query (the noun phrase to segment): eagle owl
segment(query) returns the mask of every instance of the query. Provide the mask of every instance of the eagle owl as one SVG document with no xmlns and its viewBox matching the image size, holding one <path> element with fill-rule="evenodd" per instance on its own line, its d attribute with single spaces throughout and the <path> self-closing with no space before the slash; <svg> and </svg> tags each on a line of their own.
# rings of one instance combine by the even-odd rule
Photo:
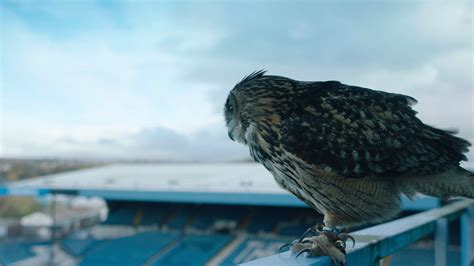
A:
<svg viewBox="0 0 474 266">
<path fill-rule="evenodd" d="M 337 81 L 305 82 L 279 76 L 265 75 L 265 71 L 257 71 L 244 78 L 229 93 L 224 110 L 229 137 L 248 146 L 252 157 L 270 171 L 278 185 L 324 215 L 324 226 L 318 236 L 295 243 L 296 250 L 304 249 L 309 255 L 330 254 L 331 243 L 343 254 L 346 237 L 340 237 L 340 228 L 378 222 L 394 217 L 399 212 L 402 194 L 410 197 L 417 193 L 440 197 L 460 196 L 474 198 L 474 175 L 459 166 L 460 161 L 467 159 L 463 153 L 468 152 L 469 142 L 453 135 L 453 132 L 438 129 L 425 124 L 416 117 L 416 113 L 411 107 L 417 102 L 413 97 L 342 84 Z M 336 250 L 332 257 L 339 261 L 344 259 Z M 321 232 L 329 246 L 322 249 Z"/>
</svg>

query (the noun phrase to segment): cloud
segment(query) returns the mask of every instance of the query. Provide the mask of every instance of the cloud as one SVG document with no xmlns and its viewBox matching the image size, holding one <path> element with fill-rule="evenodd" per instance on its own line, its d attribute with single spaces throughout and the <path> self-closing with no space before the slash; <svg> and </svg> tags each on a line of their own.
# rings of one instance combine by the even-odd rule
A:
<svg viewBox="0 0 474 266">
<path fill-rule="evenodd" d="M 248 149 L 240 145 L 229 140 L 224 130 L 202 130 L 188 137 L 166 128 L 159 127 L 157 128 L 146 128 L 133 135 L 129 136 L 129 141 L 134 144 L 129 148 L 135 153 L 135 157 L 160 158 L 170 160 L 224 161 L 248 158 L 249 154 Z"/>
<path fill-rule="evenodd" d="M 161 127 L 159 128 L 147 128 L 142 130 L 134 135 L 133 138 L 138 148 L 143 149 L 148 149 L 152 150 L 156 149 L 171 150 L 178 150 L 184 148 L 190 144 L 186 136 L 180 134 L 170 129 Z"/>
<path fill-rule="evenodd" d="M 91 159 L 131 159 L 173 161 L 224 161 L 241 160 L 249 157 L 248 148 L 229 140 L 224 129 L 220 130 L 202 130 L 191 136 L 186 136 L 168 128 L 160 127 L 146 128 L 127 134 L 123 134 L 107 138 L 89 139 L 82 137 L 70 137 L 67 129 L 58 137 L 47 136 L 40 141 L 22 136 L 21 141 L 11 146 L 16 148 L 9 152 L 20 154 L 26 154 L 30 157 L 57 157 Z"/>
<path fill-rule="evenodd" d="M 131 31 L 127 29 L 110 28 L 107 32 L 100 29 L 89 29 L 73 33 L 72 38 L 56 39 L 49 34 L 33 30 L 29 24 L 15 12 L 5 10 L 8 24 L 4 33 L 4 78 L 2 91 L 8 100 L 2 109 L 5 119 L 5 131 L 16 131 L 19 124 L 27 124 L 32 120 L 43 121 L 44 124 L 54 124 L 64 128 L 71 123 L 94 125 L 98 128 L 114 126 L 135 130 L 143 127 L 161 125 L 186 133 L 201 129 L 216 121 L 218 116 L 212 111 L 206 95 L 212 88 L 204 82 L 194 82 L 180 79 L 180 73 L 190 61 L 186 56 L 176 56 L 157 47 L 159 41 L 177 33 L 156 34 L 152 32 Z M 207 47 L 211 43 L 207 41 L 205 46 L 199 43 L 187 44 L 182 50 Z M 183 33 L 179 34 L 180 40 L 187 34 Z M 122 48 L 118 43 L 125 43 Z M 9 136 L 15 135 L 5 132 Z"/>
</svg>

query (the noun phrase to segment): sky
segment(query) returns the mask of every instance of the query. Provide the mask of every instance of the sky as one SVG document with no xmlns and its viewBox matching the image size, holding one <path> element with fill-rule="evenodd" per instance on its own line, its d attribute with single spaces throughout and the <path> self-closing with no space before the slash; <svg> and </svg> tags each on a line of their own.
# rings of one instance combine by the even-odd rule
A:
<svg viewBox="0 0 474 266">
<path fill-rule="evenodd" d="M 248 149 L 228 139 L 223 118 L 223 105 L 229 91 L 244 76 L 255 70 L 266 69 L 268 73 L 303 80 L 338 80 L 344 83 L 414 96 L 419 102 L 415 107 L 424 122 L 437 127 L 460 130 L 458 135 L 474 142 L 473 71 L 473 9 L 470 1 L 243 1 L 6 1 L 0 3 L 1 40 L 0 45 L 1 74 L 0 157 L 180 160 L 235 160 L 248 158 Z M 474 161 L 474 154 L 471 150 L 469 157 Z"/>
</svg>

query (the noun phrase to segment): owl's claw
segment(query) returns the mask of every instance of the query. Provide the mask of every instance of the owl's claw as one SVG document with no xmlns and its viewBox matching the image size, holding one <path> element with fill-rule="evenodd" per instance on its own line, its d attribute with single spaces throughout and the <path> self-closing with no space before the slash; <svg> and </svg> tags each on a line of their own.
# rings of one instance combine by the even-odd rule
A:
<svg viewBox="0 0 474 266">
<path fill-rule="evenodd" d="M 289 248 L 294 253 L 296 258 L 305 253 L 306 253 L 306 257 L 312 257 L 328 255 L 333 261 L 336 264 L 346 265 L 346 244 L 347 240 L 351 240 L 352 244 L 351 250 L 355 245 L 355 239 L 347 233 L 341 233 L 337 228 L 328 228 L 321 224 L 319 224 L 307 229 L 300 238 L 290 243 L 285 244 L 279 248 L 278 252 L 281 253 L 284 249 Z M 309 235 L 313 236 L 308 237 Z"/>
<path fill-rule="evenodd" d="M 291 250 L 297 257 L 306 252 L 306 257 L 311 257 L 322 256 L 326 255 L 330 257 L 336 265 L 337 264 L 342 263 L 343 265 L 345 264 L 346 254 L 345 247 L 346 249 L 346 242 L 335 234 L 330 232 L 321 232 L 321 234 L 317 236 L 306 238 L 301 242 L 294 243 L 291 247 Z"/>
<path fill-rule="evenodd" d="M 312 250 L 310 248 L 307 248 L 303 249 L 296 254 L 295 257 L 296 258 L 302 254 L 306 252 L 310 252 Z"/>
<path fill-rule="evenodd" d="M 355 239 L 350 235 L 346 233 L 341 233 L 337 236 L 344 242 L 344 246 L 349 238 L 349 241 L 350 239 L 352 243 L 352 247 L 348 250 L 352 250 L 355 246 Z"/>
<path fill-rule="evenodd" d="M 305 237 L 309 235 L 310 233 L 314 233 L 314 231 L 313 227 L 308 228 L 303 234 L 302 234 L 298 240 L 298 243 L 301 243 Z"/>
<path fill-rule="evenodd" d="M 294 243 L 285 243 L 285 244 L 278 248 L 278 253 L 281 253 L 283 251 L 287 251 L 283 249 L 288 248 L 290 249 L 293 244 Z"/>
<path fill-rule="evenodd" d="M 278 253 L 281 253 L 282 251 L 286 251 L 285 249 L 289 247 L 291 249 L 294 244 L 299 243 L 309 243 L 309 240 L 304 240 L 307 236 L 311 234 L 316 236 L 320 234 L 321 230 L 324 228 L 324 224 L 316 224 L 316 225 L 309 227 L 297 240 L 291 241 L 293 242 L 283 244 L 282 246 L 278 248 Z"/>
<path fill-rule="evenodd" d="M 309 234 L 317 235 L 316 236 L 320 234 L 320 233 L 323 229 L 324 228 L 324 224 L 317 224 L 313 226 L 308 228 L 300 237 L 298 241 L 298 243 L 301 243 L 305 237 L 306 238 Z"/>
<path fill-rule="evenodd" d="M 355 239 L 347 233 L 340 233 L 338 229 L 324 228 L 320 226 L 316 226 L 311 228 L 310 228 L 298 239 L 290 243 L 288 243 L 279 248 L 279 253 L 284 249 L 289 247 L 296 258 L 305 253 L 305 257 L 312 257 L 328 255 L 332 259 L 335 264 L 339 264 L 346 265 L 346 244 L 347 240 L 352 240 L 352 245 L 351 250 L 355 245 Z M 312 237 L 307 237 L 310 233 L 314 234 Z"/>
</svg>

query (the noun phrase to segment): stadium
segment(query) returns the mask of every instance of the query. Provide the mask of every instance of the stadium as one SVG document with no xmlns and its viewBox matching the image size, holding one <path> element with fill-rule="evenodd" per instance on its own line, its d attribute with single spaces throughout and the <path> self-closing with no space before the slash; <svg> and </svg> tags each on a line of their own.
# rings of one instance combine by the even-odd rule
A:
<svg viewBox="0 0 474 266">
<path fill-rule="evenodd" d="M 50 228 L 55 230 L 49 239 L 25 240 L 24 236 L 5 240 L 0 247 L 0 259 L 3 265 L 195 265 L 234 265 L 268 257 L 276 253 L 281 246 L 295 239 L 309 227 L 321 221 L 321 216 L 275 184 L 271 175 L 260 165 L 253 163 L 224 163 L 220 164 L 117 164 L 50 175 L 17 182 L 2 189 L 3 195 L 35 195 L 39 197 L 49 197 L 51 201 L 60 194 L 72 198 L 100 197 L 107 203 L 108 215 L 97 222 L 83 223 L 73 229 L 61 230 L 58 216 Z M 392 265 L 433 265 L 433 242 L 426 238 L 425 243 L 408 247 L 394 255 Z M 440 206 L 439 199 L 422 197 L 414 201 L 404 200 L 404 215 L 410 214 Z M 455 265 L 459 265 L 459 237 L 453 237 L 449 252 L 449 261 Z M 406 264 L 416 258 L 423 259 L 415 264 Z M 453 224 L 453 230 L 459 230 L 459 225 Z"/>
</svg>

